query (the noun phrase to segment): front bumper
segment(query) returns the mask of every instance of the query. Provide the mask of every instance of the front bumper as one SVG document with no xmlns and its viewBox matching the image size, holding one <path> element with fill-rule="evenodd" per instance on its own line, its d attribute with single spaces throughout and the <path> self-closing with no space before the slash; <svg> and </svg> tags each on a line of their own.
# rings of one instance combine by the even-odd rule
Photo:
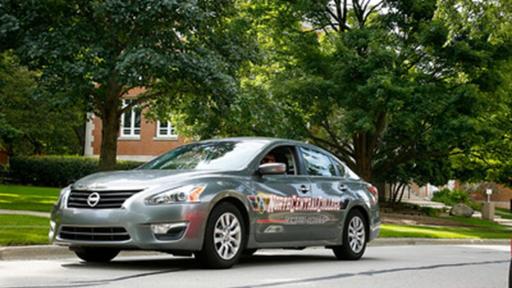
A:
<svg viewBox="0 0 512 288">
<path fill-rule="evenodd" d="M 114 209 L 54 208 L 51 219 L 51 229 L 49 234 L 50 242 L 60 245 L 74 247 L 82 246 L 109 247 L 121 249 L 135 249 L 169 251 L 196 251 L 202 249 L 205 228 L 208 212 L 208 203 L 176 204 L 150 206 L 137 202 L 127 200 L 122 208 Z M 108 227 L 124 228 L 129 236 L 127 240 L 117 240 L 113 238 L 106 241 L 103 236 L 93 240 L 89 239 L 85 240 L 69 239 L 62 230 L 73 228 L 77 234 L 87 234 L 80 231 L 103 231 Z M 151 224 L 160 224 L 163 223 L 177 224 L 185 229 L 176 238 L 170 237 L 159 237 L 151 230 Z"/>
<path fill-rule="evenodd" d="M 381 224 L 380 222 L 370 227 L 369 236 L 369 241 L 371 241 L 375 239 L 379 236 L 380 232 L 380 224 Z"/>
</svg>

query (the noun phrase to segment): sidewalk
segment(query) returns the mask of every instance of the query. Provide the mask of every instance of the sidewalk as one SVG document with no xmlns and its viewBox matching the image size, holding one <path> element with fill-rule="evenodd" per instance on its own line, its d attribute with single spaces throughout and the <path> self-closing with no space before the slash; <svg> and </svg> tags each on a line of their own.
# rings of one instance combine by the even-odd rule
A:
<svg viewBox="0 0 512 288">
<path fill-rule="evenodd" d="M 442 203 L 418 198 L 419 199 L 405 199 L 401 202 L 413 204 L 417 205 L 421 207 L 428 207 L 438 209 L 448 208 L 447 209 L 452 208 L 450 207 Z"/>
<path fill-rule="evenodd" d="M 46 212 L 42 212 L 23 210 L 16 210 L 0 209 L 0 214 L 17 215 L 24 215 L 40 217 L 50 218 L 50 213 Z"/>
</svg>

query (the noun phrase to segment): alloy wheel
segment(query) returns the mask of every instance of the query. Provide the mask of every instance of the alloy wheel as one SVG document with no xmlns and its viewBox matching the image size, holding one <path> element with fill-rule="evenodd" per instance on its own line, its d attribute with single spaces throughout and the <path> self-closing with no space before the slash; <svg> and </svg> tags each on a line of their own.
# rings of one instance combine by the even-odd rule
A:
<svg viewBox="0 0 512 288">
<path fill-rule="evenodd" d="M 222 214 L 217 220 L 214 227 L 214 236 L 213 238 L 215 250 L 220 257 L 225 260 L 229 260 L 233 258 L 237 253 L 240 248 L 241 244 L 242 235 L 242 231 L 240 223 L 238 219 L 232 212 L 226 212 Z"/>
<path fill-rule="evenodd" d="M 348 227 L 348 239 L 351 250 L 355 253 L 359 253 L 363 249 L 364 245 L 366 239 L 364 223 L 362 219 L 360 217 L 356 216 L 351 219 L 351 220 Z"/>
</svg>

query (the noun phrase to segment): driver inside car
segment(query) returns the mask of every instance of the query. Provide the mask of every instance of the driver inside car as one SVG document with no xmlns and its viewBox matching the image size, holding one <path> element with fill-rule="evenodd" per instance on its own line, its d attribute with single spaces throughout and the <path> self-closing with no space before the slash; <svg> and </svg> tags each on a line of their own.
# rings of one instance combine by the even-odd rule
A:
<svg viewBox="0 0 512 288">
<path fill-rule="evenodd" d="M 272 153 L 268 153 L 262 160 L 260 164 L 274 163 L 278 162 L 276 160 L 276 156 Z"/>
</svg>

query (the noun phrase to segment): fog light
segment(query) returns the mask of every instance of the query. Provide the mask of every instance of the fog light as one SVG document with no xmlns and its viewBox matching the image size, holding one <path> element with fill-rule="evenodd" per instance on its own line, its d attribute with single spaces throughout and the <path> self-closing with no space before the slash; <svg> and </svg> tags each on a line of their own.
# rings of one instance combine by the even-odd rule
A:
<svg viewBox="0 0 512 288">
<path fill-rule="evenodd" d="M 187 224 L 184 222 L 180 222 L 182 223 L 167 223 L 151 224 L 151 229 L 154 234 L 166 234 L 170 231 L 172 230 L 185 228 Z"/>
<path fill-rule="evenodd" d="M 50 242 L 52 241 L 55 234 L 55 230 L 56 224 L 54 221 L 50 220 L 50 229 L 48 235 L 49 240 Z"/>
<path fill-rule="evenodd" d="M 187 222 L 181 222 L 179 223 L 165 223 L 151 224 L 151 229 L 154 235 L 157 240 L 166 241 L 173 241 L 182 238 L 184 234 L 187 227 Z"/>
</svg>

